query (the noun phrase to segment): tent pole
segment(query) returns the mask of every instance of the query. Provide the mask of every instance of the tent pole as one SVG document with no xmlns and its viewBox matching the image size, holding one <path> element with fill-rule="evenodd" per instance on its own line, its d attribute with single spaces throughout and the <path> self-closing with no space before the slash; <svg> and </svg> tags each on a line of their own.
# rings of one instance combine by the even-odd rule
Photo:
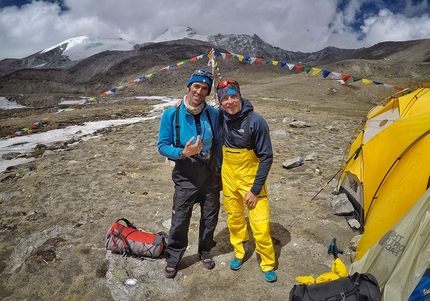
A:
<svg viewBox="0 0 430 301">
<path fill-rule="evenodd" d="M 326 188 L 331 181 L 338 175 L 341 170 L 342 172 L 342 169 L 340 169 L 334 174 L 336 175 L 333 175 L 331 179 L 327 182 L 326 183 L 311 199 L 310 202 L 312 202 L 317 195 L 322 192 L 322 190 Z"/>
</svg>

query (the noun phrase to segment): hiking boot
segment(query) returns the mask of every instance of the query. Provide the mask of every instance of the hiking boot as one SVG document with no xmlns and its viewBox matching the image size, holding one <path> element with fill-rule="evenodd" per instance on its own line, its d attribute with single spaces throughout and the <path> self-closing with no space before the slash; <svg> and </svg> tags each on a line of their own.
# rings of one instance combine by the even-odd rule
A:
<svg viewBox="0 0 430 301">
<path fill-rule="evenodd" d="M 175 278 L 176 274 L 177 274 L 177 270 L 175 268 L 171 267 L 168 267 L 168 265 L 165 269 L 165 277 L 168 278 Z"/>
<path fill-rule="evenodd" d="M 267 282 L 276 282 L 277 280 L 277 276 L 275 271 L 271 270 L 270 271 L 264 272 L 264 277 Z"/>
<path fill-rule="evenodd" d="M 215 263 L 212 258 L 208 253 L 204 253 L 200 255 L 201 260 L 204 267 L 205 268 L 209 270 L 213 269 L 215 267 Z"/>
<path fill-rule="evenodd" d="M 242 266 L 242 260 L 235 257 L 230 263 L 230 269 L 235 271 L 239 270 Z"/>
</svg>

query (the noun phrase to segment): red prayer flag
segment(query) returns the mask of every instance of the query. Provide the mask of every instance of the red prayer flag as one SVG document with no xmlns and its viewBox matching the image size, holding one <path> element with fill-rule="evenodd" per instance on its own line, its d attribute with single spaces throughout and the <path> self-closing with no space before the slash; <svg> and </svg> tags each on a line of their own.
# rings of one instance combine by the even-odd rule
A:
<svg viewBox="0 0 430 301">
<path fill-rule="evenodd" d="M 300 71 L 303 70 L 304 66 L 298 65 L 295 66 L 296 71 Z"/>
<path fill-rule="evenodd" d="M 345 82 L 352 76 L 350 75 L 343 74 L 341 75 L 344 82 Z"/>
</svg>

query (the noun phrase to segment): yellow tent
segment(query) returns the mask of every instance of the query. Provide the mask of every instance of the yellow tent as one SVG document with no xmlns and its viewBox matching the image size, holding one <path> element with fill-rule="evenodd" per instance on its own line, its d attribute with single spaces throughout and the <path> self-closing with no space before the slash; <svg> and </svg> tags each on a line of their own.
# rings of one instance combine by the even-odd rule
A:
<svg viewBox="0 0 430 301">
<path fill-rule="evenodd" d="M 363 232 L 356 251 L 355 260 L 360 259 L 367 251 L 373 245 L 408 211 L 430 186 L 430 83 L 404 90 L 386 99 L 369 111 L 362 130 L 351 146 L 347 162 L 343 168 L 338 189 L 340 193 L 346 193 L 354 207 Z"/>
</svg>

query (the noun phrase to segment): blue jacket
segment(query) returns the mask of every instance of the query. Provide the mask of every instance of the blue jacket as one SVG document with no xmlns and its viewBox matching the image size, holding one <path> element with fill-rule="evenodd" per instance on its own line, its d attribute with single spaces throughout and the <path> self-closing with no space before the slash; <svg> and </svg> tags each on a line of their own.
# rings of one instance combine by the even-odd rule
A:
<svg viewBox="0 0 430 301">
<path fill-rule="evenodd" d="M 240 149 L 247 148 L 247 144 L 252 149 L 260 161 L 257 173 L 251 192 L 257 195 L 259 194 L 267 178 L 273 162 L 273 153 L 268 124 L 262 116 L 255 112 L 252 104 L 246 99 L 242 97 L 242 109 L 234 115 L 230 115 L 223 111 L 223 117 L 224 121 L 223 128 L 223 142 L 226 147 Z M 249 124 L 249 139 L 248 144 L 245 136 L 247 115 L 252 111 Z"/>
<path fill-rule="evenodd" d="M 181 146 L 176 147 L 176 131 L 175 127 L 176 123 L 176 107 L 172 107 L 164 111 L 161 118 L 158 142 L 158 150 L 160 154 L 172 160 L 179 160 L 179 153 L 188 141 L 193 137 L 197 139 L 198 134 L 195 119 L 193 115 L 189 113 L 182 102 L 179 108 L 179 116 L 180 142 Z M 206 104 L 200 116 L 202 147 L 202 151 L 209 151 L 213 145 L 215 146 L 217 161 L 217 167 L 220 168 L 222 161 L 222 134 L 218 110 Z M 208 114 L 209 112 L 210 122 L 208 119 Z M 213 132 L 211 126 L 211 122 L 213 127 Z"/>
</svg>

